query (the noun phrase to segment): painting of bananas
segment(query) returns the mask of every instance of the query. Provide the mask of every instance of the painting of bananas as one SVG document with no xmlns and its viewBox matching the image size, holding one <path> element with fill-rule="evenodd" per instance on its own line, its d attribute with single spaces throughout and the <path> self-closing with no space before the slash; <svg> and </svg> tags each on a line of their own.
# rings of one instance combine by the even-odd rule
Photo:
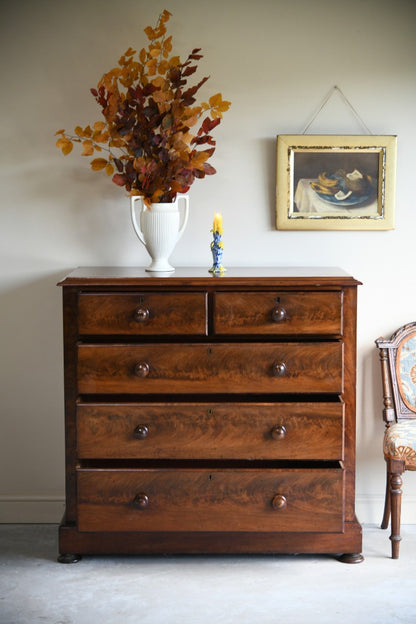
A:
<svg viewBox="0 0 416 624">
<path fill-rule="evenodd" d="M 395 188 L 397 139 L 395 135 L 302 135 L 277 135 L 276 170 L 276 229 L 323 230 L 383 230 L 394 229 Z"/>
<path fill-rule="evenodd" d="M 334 205 L 345 206 L 359 206 L 373 198 L 376 192 L 376 180 L 369 174 L 356 169 L 349 172 L 343 169 L 339 169 L 332 174 L 323 171 L 318 174 L 317 179 L 310 182 L 310 186 L 320 198 Z"/>
</svg>

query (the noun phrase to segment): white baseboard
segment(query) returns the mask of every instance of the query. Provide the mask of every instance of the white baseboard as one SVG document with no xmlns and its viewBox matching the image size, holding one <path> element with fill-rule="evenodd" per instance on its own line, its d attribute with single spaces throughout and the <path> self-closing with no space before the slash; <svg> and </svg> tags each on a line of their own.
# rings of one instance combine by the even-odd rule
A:
<svg viewBox="0 0 416 624">
<path fill-rule="evenodd" d="M 65 506 L 64 498 L 59 496 L 53 497 L 31 496 L 26 497 L 14 496 L 0 496 L 0 523 L 5 524 L 49 524 L 60 523 L 64 512 Z"/>
<path fill-rule="evenodd" d="M 381 524 L 384 508 L 384 497 L 368 495 L 357 494 L 356 499 L 356 514 L 359 522 L 367 524 Z M 410 496 L 403 494 L 402 501 L 401 520 L 402 524 L 416 524 L 416 496 Z"/>
<path fill-rule="evenodd" d="M 52 497 L 32 496 L 28 497 L 10 496 L 0 496 L 0 523 L 25 524 L 59 523 L 63 516 L 65 504 L 63 497 Z M 383 497 L 358 494 L 356 498 L 356 511 L 358 520 L 362 523 L 369 524 L 381 524 L 384 505 Z M 416 524 L 416 496 L 403 496 L 401 520 L 403 524 Z"/>
</svg>

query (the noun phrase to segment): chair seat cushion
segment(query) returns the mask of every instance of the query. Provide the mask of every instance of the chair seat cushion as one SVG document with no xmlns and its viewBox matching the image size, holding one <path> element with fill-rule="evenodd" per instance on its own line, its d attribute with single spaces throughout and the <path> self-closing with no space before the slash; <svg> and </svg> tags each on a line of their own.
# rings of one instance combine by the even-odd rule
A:
<svg viewBox="0 0 416 624">
<path fill-rule="evenodd" d="M 394 423 L 386 430 L 384 438 L 384 455 L 386 458 L 399 459 L 405 461 L 406 469 L 416 469 L 416 419 Z"/>
</svg>

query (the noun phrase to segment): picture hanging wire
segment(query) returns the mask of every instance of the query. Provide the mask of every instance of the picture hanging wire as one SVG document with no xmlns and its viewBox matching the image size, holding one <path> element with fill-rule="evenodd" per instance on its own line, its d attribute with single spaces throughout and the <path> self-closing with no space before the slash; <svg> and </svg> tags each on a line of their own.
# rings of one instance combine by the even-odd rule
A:
<svg viewBox="0 0 416 624">
<path fill-rule="evenodd" d="M 334 85 L 325 97 L 321 104 L 308 123 L 301 134 L 305 134 L 310 126 L 331 98 L 335 91 L 338 91 L 340 95 L 345 103 L 352 111 L 354 115 L 361 124 L 366 130 L 369 135 L 373 134 L 366 125 L 363 120 L 347 98 L 341 89 L 336 85 Z"/>
</svg>

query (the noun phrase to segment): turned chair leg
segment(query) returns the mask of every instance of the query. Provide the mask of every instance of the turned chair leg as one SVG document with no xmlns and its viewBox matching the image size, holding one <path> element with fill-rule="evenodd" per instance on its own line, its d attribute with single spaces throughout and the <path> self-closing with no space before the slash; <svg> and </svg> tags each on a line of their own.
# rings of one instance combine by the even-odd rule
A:
<svg viewBox="0 0 416 624">
<path fill-rule="evenodd" d="M 390 479 L 391 475 L 387 469 L 386 474 L 386 483 L 385 500 L 383 517 L 381 525 L 382 530 L 388 528 L 391 512 L 391 508 L 390 485 Z"/>
<path fill-rule="evenodd" d="M 400 532 L 401 510 L 401 504 L 402 492 L 401 488 L 402 484 L 402 479 L 400 474 L 391 474 L 390 478 L 391 522 L 391 534 L 390 539 L 392 543 L 392 559 L 399 559 L 399 548 L 401 539 Z"/>
</svg>

